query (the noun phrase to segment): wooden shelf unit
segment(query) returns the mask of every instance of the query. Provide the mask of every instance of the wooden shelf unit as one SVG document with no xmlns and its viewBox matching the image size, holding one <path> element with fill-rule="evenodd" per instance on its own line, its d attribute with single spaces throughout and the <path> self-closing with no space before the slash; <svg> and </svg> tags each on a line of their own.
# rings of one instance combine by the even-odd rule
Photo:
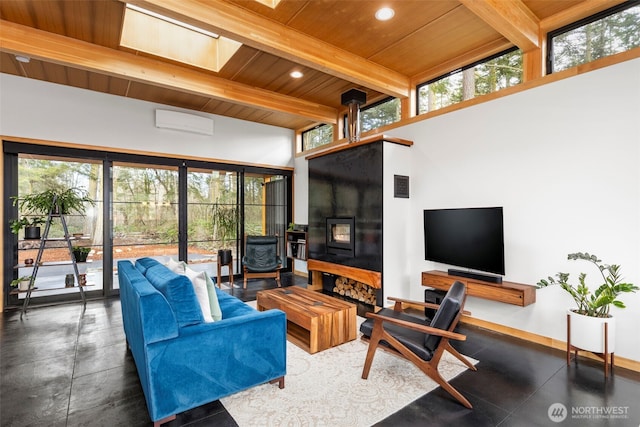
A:
<svg viewBox="0 0 640 427">
<path fill-rule="evenodd" d="M 467 295 L 500 302 L 522 306 L 526 306 L 535 302 L 536 298 L 536 286 L 510 282 L 494 283 L 452 275 L 445 272 L 433 270 L 431 271 L 422 272 L 421 282 L 423 286 L 437 289 L 447 291 L 454 281 L 459 281 L 467 285 Z"/>
<path fill-rule="evenodd" d="M 285 235 L 286 241 L 286 245 L 285 249 L 286 251 L 286 255 L 288 258 L 306 261 L 308 257 L 307 242 L 308 237 L 307 232 L 303 231 L 286 231 Z"/>
</svg>

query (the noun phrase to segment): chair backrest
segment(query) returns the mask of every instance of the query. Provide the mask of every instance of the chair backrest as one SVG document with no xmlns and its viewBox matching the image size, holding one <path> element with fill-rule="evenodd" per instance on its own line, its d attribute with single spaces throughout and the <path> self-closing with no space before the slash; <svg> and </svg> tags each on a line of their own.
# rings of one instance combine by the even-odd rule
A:
<svg viewBox="0 0 640 427">
<path fill-rule="evenodd" d="M 449 330 L 462 309 L 466 298 L 466 285 L 456 280 L 452 285 L 443 299 L 429 326 L 443 330 Z M 424 346 L 431 351 L 435 351 L 439 344 L 442 337 L 435 335 L 426 334 Z"/>
<path fill-rule="evenodd" d="M 253 268 L 263 269 L 268 268 L 275 268 L 279 263 L 278 244 L 278 240 L 277 236 L 252 236 L 248 235 L 245 239 L 245 260 L 247 265 Z"/>
</svg>

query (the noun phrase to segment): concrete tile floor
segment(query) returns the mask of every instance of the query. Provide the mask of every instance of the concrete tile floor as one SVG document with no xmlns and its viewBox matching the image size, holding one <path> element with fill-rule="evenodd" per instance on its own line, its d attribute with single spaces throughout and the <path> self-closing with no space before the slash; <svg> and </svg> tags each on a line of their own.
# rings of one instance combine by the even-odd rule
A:
<svg viewBox="0 0 640 427">
<path fill-rule="evenodd" d="M 151 424 L 133 360 L 126 348 L 119 299 L 88 301 L 86 309 L 79 303 L 33 308 L 20 320 L 19 311 L 5 312 L 0 318 L 0 426 L 147 426 Z M 457 346 L 461 352 L 479 360 L 478 372 L 466 371 L 451 382 L 471 401 L 475 409 L 469 410 L 456 403 L 446 392 L 438 389 L 422 397 L 377 425 L 384 426 L 543 426 L 548 425 L 577 426 L 639 426 L 640 422 L 640 373 L 617 368 L 613 377 L 605 380 L 600 363 L 584 359 L 567 367 L 564 353 L 488 331 L 463 325 L 459 329 L 468 336 L 467 341 Z M 221 403 L 217 401 L 181 414 L 166 426 L 237 426 Z M 234 289 L 234 295 L 246 301 L 254 299 L 256 291 L 276 286 L 271 279 L 250 281 L 247 290 Z M 614 407 L 627 412 L 618 418 L 572 418 L 571 411 L 606 410 Z M 548 415 L 549 405 L 562 402 L 570 414 L 562 423 L 552 422 Z M 306 285 L 306 279 L 284 275 L 283 285 Z"/>
</svg>

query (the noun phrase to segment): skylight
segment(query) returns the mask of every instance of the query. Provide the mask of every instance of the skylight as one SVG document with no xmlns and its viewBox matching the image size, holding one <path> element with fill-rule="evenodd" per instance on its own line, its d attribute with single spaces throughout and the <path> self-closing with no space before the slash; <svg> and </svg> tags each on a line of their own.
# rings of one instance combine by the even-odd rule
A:
<svg viewBox="0 0 640 427">
<path fill-rule="evenodd" d="M 142 8 L 127 3 L 125 10 L 120 45 L 126 48 L 213 71 L 218 73 L 240 47 L 241 43 L 235 41 L 206 30 Z"/>
<path fill-rule="evenodd" d="M 275 9 L 278 4 L 279 4 L 281 0 L 256 0 L 256 1 L 269 7 L 273 9 Z"/>
<path fill-rule="evenodd" d="M 130 4 L 126 4 L 126 7 L 133 10 L 150 16 L 167 22 L 172 24 L 180 26 L 186 29 L 200 33 L 216 39 L 220 36 L 217 34 L 177 20 L 154 12 L 140 7 L 135 5 Z"/>
</svg>

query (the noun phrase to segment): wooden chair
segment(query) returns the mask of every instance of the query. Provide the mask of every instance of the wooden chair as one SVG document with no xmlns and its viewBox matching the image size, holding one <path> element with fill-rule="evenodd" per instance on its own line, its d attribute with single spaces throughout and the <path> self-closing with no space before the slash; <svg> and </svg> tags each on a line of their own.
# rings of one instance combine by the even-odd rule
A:
<svg viewBox="0 0 640 427">
<path fill-rule="evenodd" d="M 396 302 L 393 309 L 383 309 L 376 313 L 366 313 L 368 319 L 361 326 L 360 330 L 363 334 L 363 339 L 369 339 L 369 346 L 362 374 L 362 379 L 367 379 L 376 350 L 379 346 L 409 360 L 467 408 L 473 408 L 468 400 L 444 379 L 438 371 L 438 364 L 445 350 L 460 360 L 470 369 L 477 370 L 467 359 L 451 346 L 449 340 L 453 339 L 462 341 L 466 340 L 466 336 L 453 332 L 462 313 L 469 314 L 463 310 L 466 294 L 466 287 L 463 283 L 456 281 L 451 287 L 439 305 L 405 300 L 394 298 L 388 298 Z M 409 303 L 423 307 L 438 308 L 432 320 L 423 319 L 404 313 L 402 307 L 402 303 Z"/>
<path fill-rule="evenodd" d="M 282 261 L 279 252 L 278 237 L 277 234 L 272 236 L 245 236 L 245 254 L 242 259 L 243 273 L 243 288 L 246 289 L 247 281 L 250 278 L 274 278 L 278 287 L 281 287 L 280 276 L 280 270 L 282 267 Z"/>
</svg>

